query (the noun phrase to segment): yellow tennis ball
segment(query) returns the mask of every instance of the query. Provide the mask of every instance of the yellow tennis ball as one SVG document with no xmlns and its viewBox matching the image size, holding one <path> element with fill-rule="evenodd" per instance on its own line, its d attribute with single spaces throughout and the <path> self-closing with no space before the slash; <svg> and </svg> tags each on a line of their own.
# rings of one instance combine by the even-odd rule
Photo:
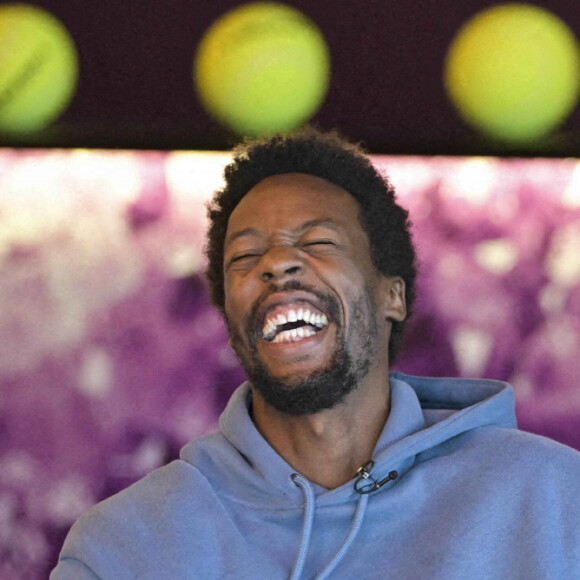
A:
<svg viewBox="0 0 580 580">
<path fill-rule="evenodd" d="M 29 132 L 43 128 L 54 120 L 66 109 L 75 91 L 78 73 L 77 56 L 75 46 L 64 26 L 54 16 L 43 10 L 26 4 L 9 4 L 0 6 L 0 131 Z"/>
<path fill-rule="evenodd" d="M 199 44 L 194 62 L 194 79 L 201 103 L 209 114 L 239 135 L 255 136 L 294 129 L 310 119 L 322 103 L 327 92 L 330 75 L 330 55 L 323 35 L 313 22 L 296 9 L 279 3 L 259 2 L 240 6 L 223 15 L 209 28 Z"/>
<path fill-rule="evenodd" d="M 562 20 L 547 10 L 532 5 L 515 3 L 495 6 L 478 13 L 462 27 L 450 45 L 445 63 L 444 82 L 448 95 L 465 121 L 489 136 L 514 143 L 523 143 L 546 135 L 565 120 L 574 108 L 580 93 L 580 50 L 576 37 Z"/>
</svg>

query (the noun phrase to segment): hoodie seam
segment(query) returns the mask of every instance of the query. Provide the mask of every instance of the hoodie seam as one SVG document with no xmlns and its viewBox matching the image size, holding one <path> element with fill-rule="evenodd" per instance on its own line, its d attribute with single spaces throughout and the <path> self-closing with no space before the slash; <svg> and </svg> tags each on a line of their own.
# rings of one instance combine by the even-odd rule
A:
<svg viewBox="0 0 580 580">
<path fill-rule="evenodd" d="M 433 447 L 433 435 L 437 435 L 452 425 L 472 415 L 474 411 L 487 401 L 483 401 L 465 409 L 463 414 L 460 410 L 457 415 L 449 418 L 440 424 L 436 424 L 427 429 L 418 431 L 422 436 L 416 440 L 409 443 L 403 447 L 390 459 L 394 462 L 411 456 L 412 454 L 404 455 L 409 449 L 427 439 L 431 441 L 430 447 Z M 489 427 L 493 426 L 510 429 L 508 424 L 486 423 L 477 427 Z M 378 451 L 376 455 L 388 449 L 389 444 Z M 414 454 L 415 456 L 425 450 L 421 449 Z M 460 436 L 464 431 L 455 434 L 454 436 Z M 436 443 L 440 444 L 441 442 Z"/>
<path fill-rule="evenodd" d="M 217 490 L 212 486 L 210 481 L 196 465 L 186 462 L 191 468 L 195 470 L 200 477 L 204 480 L 213 491 L 216 496 L 226 499 L 234 503 L 262 511 L 268 511 L 274 509 L 263 505 L 263 504 L 249 502 L 221 492 Z M 303 509 L 303 505 L 299 504 L 295 506 L 276 508 L 273 510 L 275 511 L 298 510 Z M 282 491 L 283 495 L 288 495 Z M 273 497 L 279 497 L 278 495 Z"/>
<path fill-rule="evenodd" d="M 408 453 L 409 450 L 426 440 L 430 441 L 432 447 L 433 436 L 436 436 L 458 422 L 465 420 L 489 400 L 489 398 L 472 406 L 457 412 L 456 415 L 448 418 L 440 424 L 433 425 L 427 429 L 418 431 L 422 436 L 417 439 L 408 443 L 390 458 L 381 459 L 381 463 L 394 463 L 419 454 L 426 449 L 419 449 L 414 453 Z M 236 504 L 261 511 L 287 511 L 291 510 L 302 509 L 301 505 L 278 508 L 272 508 L 264 506 L 256 501 L 255 503 L 240 499 L 228 494 L 220 493 L 212 486 L 210 481 L 197 466 L 191 463 L 187 462 L 207 483 L 214 491 L 216 495 L 224 498 Z M 511 425 L 506 422 L 500 423 L 486 423 L 477 427 L 495 427 L 511 429 Z M 374 457 L 389 450 L 387 449 L 394 444 L 388 444 L 375 452 Z M 336 504 L 351 502 L 357 500 L 356 496 L 346 497 L 344 501 L 336 502 Z M 345 486 L 357 479 L 353 477 Z M 458 432 L 453 436 L 459 436 L 464 432 Z M 338 491 L 339 487 L 334 490 L 327 490 L 330 492 Z M 287 495 L 285 491 L 280 491 L 280 494 Z M 374 469 L 381 468 L 377 464 Z M 324 502 L 318 507 L 324 507 Z M 278 489 L 275 485 L 271 487 Z"/>
</svg>

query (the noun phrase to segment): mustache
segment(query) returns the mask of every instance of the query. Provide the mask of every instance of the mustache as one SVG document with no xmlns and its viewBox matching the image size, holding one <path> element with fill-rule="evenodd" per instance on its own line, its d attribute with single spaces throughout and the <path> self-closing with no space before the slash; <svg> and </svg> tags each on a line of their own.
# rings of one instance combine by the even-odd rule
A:
<svg viewBox="0 0 580 580">
<path fill-rule="evenodd" d="M 294 291 L 303 291 L 316 296 L 323 306 L 327 315 L 336 323 L 339 319 L 340 310 L 340 306 L 336 297 L 332 294 L 323 292 L 312 286 L 304 283 L 298 280 L 289 280 L 283 284 L 271 283 L 253 305 L 246 316 L 245 327 L 250 331 L 248 336 L 252 336 L 257 332 L 261 331 L 261 321 L 257 321 L 257 315 L 264 301 L 273 294 Z"/>
</svg>

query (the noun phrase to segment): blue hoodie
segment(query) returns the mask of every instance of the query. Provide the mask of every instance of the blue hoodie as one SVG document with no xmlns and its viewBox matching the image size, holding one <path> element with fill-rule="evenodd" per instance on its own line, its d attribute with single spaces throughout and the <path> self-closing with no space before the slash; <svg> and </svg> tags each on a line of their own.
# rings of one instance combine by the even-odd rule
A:
<svg viewBox="0 0 580 580">
<path fill-rule="evenodd" d="M 90 509 L 72 526 L 51 579 L 204 579 L 302 579 L 325 578 L 352 579 L 580 579 L 580 453 L 555 442 L 515 429 L 513 392 L 508 384 L 493 381 L 418 378 L 395 373 L 391 374 L 391 412 L 367 469 L 339 488 L 329 490 L 312 483 L 292 469 L 258 433 L 248 413 L 252 393 L 246 383 L 235 392 L 220 419 L 221 432 L 194 441 L 182 449 L 181 458 L 157 470 L 125 490 Z"/>
</svg>

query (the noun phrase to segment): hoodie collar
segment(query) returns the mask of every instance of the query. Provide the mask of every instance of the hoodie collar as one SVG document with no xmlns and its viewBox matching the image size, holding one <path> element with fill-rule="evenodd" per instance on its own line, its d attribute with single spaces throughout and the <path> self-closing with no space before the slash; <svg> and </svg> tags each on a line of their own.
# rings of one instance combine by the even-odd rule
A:
<svg viewBox="0 0 580 580">
<path fill-rule="evenodd" d="M 389 417 L 380 436 L 375 448 L 375 454 L 397 441 L 413 433 L 425 428 L 425 421 L 420 403 L 412 387 L 400 379 L 391 377 L 390 382 L 390 397 L 391 397 Z"/>
<path fill-rule="evenodd" d="M 301 501 L 301 494 L 291 478 L 295 471 L 270 445 L 263 437 L 257 429 L 250 415 L 250 410 L 252 395 L 249 382 L 246 381 L 234 392 L 219 420 L 219 425 L 222 433 L 226 438 L 244 457 L 257 476 L 266 480 L 261 484 L 273 488 L 269 491 L 275 493 L 280 491 L 285 495 L 290 495 Z M 325 488 L 311 484 L 316 492 Z"/>
<path fill-rule="evenodd" d="M 390 414 L 373 453 L 375 475 L 382 478 L 389 470 L 397 470 L 400 477 L 412 467 L 418 454 L 454 436 L 477 427 L 491 424 L 504 427 L 515 427 L 513 391 L 505 382 L 469 379 L 447 379 L 415 377 L 393 372 L 390 379 L 391 407 Z M 299 491 L 291 479 L 295 471 L 268 443 L 257 430 L 250 416 L 251 394 L 250 386 L 247 381 L 234 392 L 219 422 L 222 433 L 244 458 L 251 468 L 251 482 L 267 495 L 281 493 L 300 501 Z M 353 492 L 353 483 L 356 477 L 353 473 L 353 480 L 332 491 L 311 483 L 315 496 L 325 494 L 329 500 L 336 501 L 344 496 L 344 488 Z"/>
<path fill-rule="evenodd" d="M 291 476 L 296 471 L 272 448 L 255 427 L 250 415 L 252 395 L 249 383 L 245 382 L 234 393 L 220 418 L 219 423 L 222 433 L 246 459 L 257 472 L 273 486 L 287 493 L 295 494 L 296 486 L 292 484 Z M 401 439 L 425 427 L 425 422 L 420 404 L 413 388 L 400 379 L 395 378 L 390 380 L 391 406 L 389 417 L 375 448 L 375 455 Z M 333 491 L 311 483 L 315 494 Z M 352 482 L 344 484 L 351 490 Z M 412 461 L 407 467 L 411 467 Z"/>
<path fill-rule="evenodd" d="M 397 471 L 399 478 L 413 466 L 418 455 L 462 433 L 487 425 L 493 425 L 506 428 L 516 428 L 513 388 L 505 382 L 487 380 L 414 377 L 400 373 L 391 373 L 392 408 L 388 421 L 376 447 L 374 457 L 373 477 L 380 480 L 392 470 Z"/>
</svg>

